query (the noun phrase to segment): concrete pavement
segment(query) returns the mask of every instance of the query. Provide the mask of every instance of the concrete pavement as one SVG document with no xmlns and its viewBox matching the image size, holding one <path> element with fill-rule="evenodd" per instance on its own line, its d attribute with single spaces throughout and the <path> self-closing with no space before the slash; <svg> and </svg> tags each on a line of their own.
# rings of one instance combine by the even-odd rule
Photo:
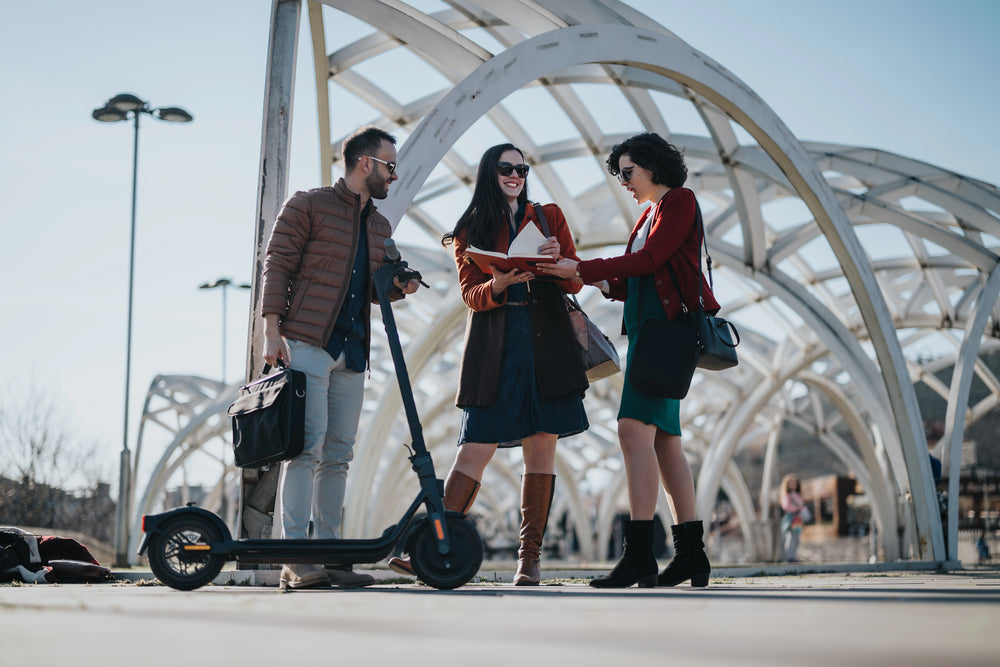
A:
<svg viewBox="0 0 1000 667">
<path fill-rule="evenodd" d="M 368 589 L 283 592 L 271 587 L 214 585 L 186 593 L 144 582 L 94 585 L 0 586 L 0 666 L 61 665 L 283 665 L 295 662 L 336 665 L 643 665 L 996 665 L 1000 664 L 1000 572 L 975 571 L 935 572 L 910 571 L 714 577 L 709 588 L 598 590 L 587 587 L 584 579 L 548 580 L 535 590 L 477 581 L 456 591 L 444 592 L 392 579 Z"/>
</svg>

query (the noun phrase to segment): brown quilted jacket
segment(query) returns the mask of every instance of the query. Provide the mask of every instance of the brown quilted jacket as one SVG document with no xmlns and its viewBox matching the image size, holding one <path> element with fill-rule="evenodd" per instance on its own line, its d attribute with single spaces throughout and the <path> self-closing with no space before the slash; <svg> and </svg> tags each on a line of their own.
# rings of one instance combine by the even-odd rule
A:
<svg viewBox="0 0 1000 667">
<path fill-rule="evenodd" d="M 333 186 L 297 192 L 282 205 L 266 248 L 262 279 L 261 315 L 279 314 L 282 336 L 323 347 L 329 339 L 349 286 L 349 275 L 358 246 L 361 215 L 360 197 L 349 190 L 342 178 Z M 390 222 L 372 206 L 366 223 L 369 257 L 369 288 L 371 301 L 376 300 L 370 276 L 383 262 L 385 241 L 391 234 Z M 363 314 L 366 331 L 366 351 L 370 345 L 370 303 L 366 303 Z"/>
</svg>

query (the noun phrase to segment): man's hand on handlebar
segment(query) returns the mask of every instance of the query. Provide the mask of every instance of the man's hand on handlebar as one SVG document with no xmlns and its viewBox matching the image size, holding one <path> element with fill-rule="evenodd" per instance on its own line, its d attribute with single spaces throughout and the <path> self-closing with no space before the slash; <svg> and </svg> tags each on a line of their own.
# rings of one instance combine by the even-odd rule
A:
<svg viewBox="0 0 1000 667">
<path fill-rule="evenodd" d="M 394 275 L 393 280 L 394 285 L 398 291 L 405 295 L 411 294 L 417 291 L 420 285 L 429 288 L 429 285 L 424 282 L 421 275 L 418 271 L 406 267 L 404 262 L 404 266 L 399 269 Z"/>
<path fill-rule="evenodd" d="M 398 291 L 405 295 L 413 294 L 417 291 L 422 281 L 415 279 L 411 279 L 404 283 L 402 283 L 399 276 L 395 276 L 393 280 L 394 285 Z"/>
</svg>

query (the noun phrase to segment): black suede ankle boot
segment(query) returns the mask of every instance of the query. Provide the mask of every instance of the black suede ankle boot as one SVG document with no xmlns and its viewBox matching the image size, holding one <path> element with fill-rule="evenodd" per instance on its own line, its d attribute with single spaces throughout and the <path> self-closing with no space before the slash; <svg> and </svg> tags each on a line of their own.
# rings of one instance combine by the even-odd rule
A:
<svg viewBox="0 0 1000 667">
<path fill-rule="evenodd" d="M 621 558 L 609 574 L 590 580 L 590 586 L 600 588 L 626 588 L 638 583 L 639 588 L 652 587 L 656 584 L 657 565 L 652 547 L 653 537 L 653 520 L 645 521 L 629 521 L 625 522 L 624 552 Z"/>
<path fill-rule="evenodd" d="M 671 530 L 673 539 L 674 557 L 668 565 L 659 575 L 657 579 L 657 586 L 671 587 L 690 579 L 692 587 L 707 587 L 710 571 L 710 564 L 704 549 L 703 536 L 703 525 L 701 521 L 692 521 L 671 526 Z"/>
</svg>

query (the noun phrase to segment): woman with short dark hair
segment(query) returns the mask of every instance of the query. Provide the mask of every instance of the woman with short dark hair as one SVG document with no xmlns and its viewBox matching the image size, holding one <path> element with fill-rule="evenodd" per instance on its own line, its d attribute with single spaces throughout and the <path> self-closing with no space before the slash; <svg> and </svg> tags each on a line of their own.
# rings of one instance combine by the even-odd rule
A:
<svg viewBox="0 0 1000 667">
<path fill-rule="evenodd" d="M 683 304 L 697 304 L 700 292 L 706 313 L 715 313 L 720 308 L 699 269 L 699 228 L 696 222 L 696 200 L 693 192 L 682 186 L 688 176 L 682 153 L 658 135 L 649 133 L 636 135 L 613 147 L 606 166 L 638 203 L 650 203 L 633 229 L 624 256 L 576 262 L 571 259 L 540 267 L 540 271 L 586 284 L 597 284 L 610 298 L 624 301 L 624 320 L 629 343 L 627 365 L 631 367 L 634 344 L 645 321 L 673 319 L 681 314 Z M 631 519 L 625 523 L 624 555 L 611 572 L 590 582 L 593 587 L 673 586 L 689 579 L 693 586 L 707 586 L 710 566 L 703 544 L 703 523 L 695 517 L 694 479 L 682 449 L 678 400 L 644 394 L 625 380 L 618 418 L 618 432 L 625 463 Z M 658 474 L 672 502 L 676 525 L 671 526 L 675 554 L 673 559 L 658 577 L 653 547 L 653 524 L 659 488 Z"/>
</svg>

